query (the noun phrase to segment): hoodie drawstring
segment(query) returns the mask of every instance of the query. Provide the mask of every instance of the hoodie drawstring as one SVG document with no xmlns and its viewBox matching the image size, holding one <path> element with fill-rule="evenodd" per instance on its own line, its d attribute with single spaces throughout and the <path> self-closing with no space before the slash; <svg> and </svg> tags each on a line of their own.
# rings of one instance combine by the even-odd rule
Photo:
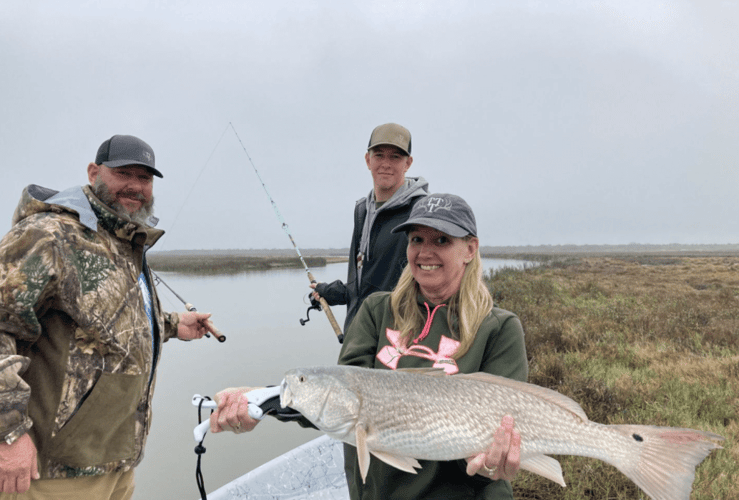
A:
<svg viewBox="0 0 739 500">
<path fill-rule="evenodd" d="M 427 318 L 424 327 L 421 332 L 419 336 L 413 340 L 413 344 L 417 344 L 425 338 L 429 334 L 434 315 L 439 308 L 446 306 L 446 304 L 436 305 L 432 312 L 427 302 L 423 302 L 427 310 Z"/>
</svg>

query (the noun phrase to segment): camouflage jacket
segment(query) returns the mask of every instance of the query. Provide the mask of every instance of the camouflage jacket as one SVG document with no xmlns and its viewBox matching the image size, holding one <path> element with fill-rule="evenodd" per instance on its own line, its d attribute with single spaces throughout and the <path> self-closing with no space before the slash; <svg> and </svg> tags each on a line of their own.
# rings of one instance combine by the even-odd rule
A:
<svg viewBox="0 0 739 500">
<path fill-rule="evenodd" d="M 164 232 L 134 223 L 115 214 L 94 196 L 89 186 L 78 187 L 59 193 L 33 185 L 26 187 L 13 217 L 13 227 L 0 243 L 0 437 L 10 444 L 24 433 L 30 434 L 38 450 L 39 470 L 43 478 L 71 477 L 129 470 L 141 461 L 151 418 L 151 403 L 155 382 L 154 373 L 163 342 L 176 335 L 179 316 L 162 312 L 145 260 L 145 252 Z M 142 289 L 137 280 L 144 269 L 152 298 L 152 323 L 147 317 Z"/>
</svg>

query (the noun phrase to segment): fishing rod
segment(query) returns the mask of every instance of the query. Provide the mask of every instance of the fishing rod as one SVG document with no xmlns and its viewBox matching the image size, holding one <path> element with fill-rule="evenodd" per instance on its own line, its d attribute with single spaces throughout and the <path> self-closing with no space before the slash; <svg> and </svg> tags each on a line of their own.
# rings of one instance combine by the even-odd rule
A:
<svg viewBox="0 0 739 500">
<path fill-rule="evenodd" d="M 192 312 L 196 312 L 197 310 L 192 304 L 187 302 L 176 292 L 159 276 L 152 270 L 150 270 L 155 281 L 155 285 L 162 284 L 178 299 L 184 304 L 186 309 Z M 205 321 L 207 325 L 211 330 L 218 341 L 222 343 L 226 341 L 226 336 L 221 333 L 210 320 L 211 319 L 206 319 Z M 207 332 L 205 337 L 211 337 Z"/>
<path fill-rule="evenodd" d="M 275 202 L 272 198 L 267 188 L 236 130 L 231 122 L 228 123 L 231 127 L 255 172 L 265 192 L 284 231 L 289 238 L 298 256 L 306 271 L 309 281 L 313 284 L 317 283 L 305 261 L 286 223 L 280 213 Z M 314 308 L 319 309 L 323 309 L 337 337 L 339 343 L 343 343 L 344 336 L 326 300 L 322 296 L 318 301 L 321 307 L 313 305 L 308 311 Z M 304 325 L 307 320 L 300 320 L 301 325 Z"/>
<path fill-rule="evenodd" d="M 218 146 L 228 130 L 228 126 L 224 128 L 221 136 L 205 164 L 198 175 L 189 192 L 176 214 L 170 227 L 174 227 L 185 204 L 192 193 L 200 177 L 203 173 Z M 155 285 L 162 284 L 183 303 L 188 311 L 195 312 L 198 310 L 191 304 L 187 302 L 176 292 L 160 277 L 149 268 L 155 281 Z M 221 333 L 210 320 L 206 320 L 206 322 L 219 342 L 225 342 L 226 336 Z M 161 241 L 163 241 L 167 238 L 169 233 L 166 233 Z M 210 338 L 210 334 L 206 333 L 206 337 Z"/>
</svg>

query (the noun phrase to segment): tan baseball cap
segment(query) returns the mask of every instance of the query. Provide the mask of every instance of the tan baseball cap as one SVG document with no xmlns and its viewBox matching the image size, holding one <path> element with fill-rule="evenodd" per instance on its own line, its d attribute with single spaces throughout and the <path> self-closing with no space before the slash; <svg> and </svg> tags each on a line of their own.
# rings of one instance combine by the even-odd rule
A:
<svg viewBox="0 0 739 500">
<path fill-rule="evenodd" d="M 376 127 L 373 131 L 370 138 L 368 146 L 368 150 L 376 146 L 383 145 L 391 145 L 397 147 L 410 156 L 411 152 L 411 135 L 408 129 L 400 125 L 393 123 L 388 123 Z"/>
</svg>

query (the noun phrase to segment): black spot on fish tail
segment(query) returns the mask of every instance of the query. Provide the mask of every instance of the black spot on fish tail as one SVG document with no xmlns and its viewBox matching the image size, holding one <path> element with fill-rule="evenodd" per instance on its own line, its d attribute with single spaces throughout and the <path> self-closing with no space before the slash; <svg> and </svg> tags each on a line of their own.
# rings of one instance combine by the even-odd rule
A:
<svg viewBox="0 0 739 500">
<path fill-rule="evenodd" d="M 643 441 L 643 437 L 638 434 L 634 433 L 632 436 L 636 441 L 641 442 Z"/>
</svg>

